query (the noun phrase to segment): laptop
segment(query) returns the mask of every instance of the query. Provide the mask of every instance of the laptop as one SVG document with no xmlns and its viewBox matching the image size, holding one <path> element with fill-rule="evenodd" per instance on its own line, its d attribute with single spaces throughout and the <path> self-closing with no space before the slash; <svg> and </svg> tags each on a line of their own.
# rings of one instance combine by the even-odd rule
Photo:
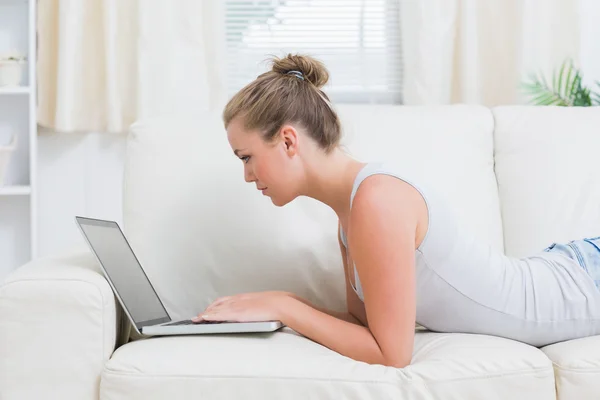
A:
<svg viewBox="0 0 600 400">
<path fill-rule="evenodd" d="M 280 321 L 243 322 L 215 321 L 204 321 L 194 322 L 190 319 L 176 321 L 172 320 L 144 271 L 119 225 L 114 221 L 75 216 L 76 222 L 91 250 L 96 257 L 105 276 L 128 317 L 138 334 L 152 336 L 157 335 L 184 335 L 226 333 L 261 332 L 273 332 L 284 326 Z"/>
</svg>

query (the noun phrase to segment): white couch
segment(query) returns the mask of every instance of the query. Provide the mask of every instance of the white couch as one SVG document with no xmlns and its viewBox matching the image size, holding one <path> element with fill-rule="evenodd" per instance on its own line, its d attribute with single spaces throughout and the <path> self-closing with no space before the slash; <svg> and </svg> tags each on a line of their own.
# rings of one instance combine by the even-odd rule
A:
<svg viewBox="0 0 600 400">
<path fill-rule="evenodd" d="M 150 338 L 136 338 L 90 252 L 84 245 L 71 254 L 35 260 L 17 270 L 0 286 L 0 400 L 48 399 L 101 400 L 174 399 L 186 396 L 202 399 L 562 399 L 600 399 L 600 336 L 556 344 L 540 349 L 517 342 L 485 335 L 417 333 L 412 364 L 402 370 L 354 361 L 306 338 L 288 328 L 272 333 Z M 279 209 L 243 180 L 242 164 L 230 151 L 219 113 L 190 117 L 175 115 L 158 117 L 133 124 L 129 137 L 124 182 L 124 230 L 172 318 L 192 317 L 220 295 L 275 289 L 291 291 L 319 305 L 340 311 L 345 308 L 343 272 L 336 237 L 337 219 L 330 209 L 305 197 Z M 448 200 L 461 214 L 463 222 L 479 233 L 481 239 L 513 256 L 523 256 L 540 250 L 552 242 L 600 234 L 600 108 L 508 107 L 489 108 L 462 105 L 431 107 L 339 105 L 347 149 L 360 160 L 392 160 L 434 175 Z"/>
</svg>

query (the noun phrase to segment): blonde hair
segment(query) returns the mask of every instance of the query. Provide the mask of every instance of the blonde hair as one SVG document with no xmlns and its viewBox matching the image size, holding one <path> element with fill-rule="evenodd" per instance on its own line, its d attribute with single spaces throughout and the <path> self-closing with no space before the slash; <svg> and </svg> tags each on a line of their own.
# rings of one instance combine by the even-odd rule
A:
<svg viewBox="0 0 600 400">
<path fill-rule="evenodd" d="M 229 100 L 222 114 L 225 129 L 234 118 L 241 117 L 245 130 L 258 130 L 265 141 L 274 141 L 279 130 L 285 123 L 299 124 L 314 141 L 327 153 L 334 149 L 339 144 L 341 136 L 341 123 L 328 97 L 321 89 L 329 80 L 329 73 L 322 62 L 310 56 L 289 54 L 283 58 L 271 57 L 272 69 L 258 76 L 255 80 L 244 87 Z"/>
</svg>

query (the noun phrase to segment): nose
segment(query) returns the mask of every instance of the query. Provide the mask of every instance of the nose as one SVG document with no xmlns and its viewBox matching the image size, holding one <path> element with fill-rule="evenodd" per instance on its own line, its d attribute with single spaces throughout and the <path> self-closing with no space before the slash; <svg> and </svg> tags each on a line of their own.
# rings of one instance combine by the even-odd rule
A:
<svg viewBox="0 0 600 400">
<path fill-rule="evenodd" d="M 254 181 L 256 180 L 252 171 L 251 168 L 250 168 L 246 165 L 244 168 L 244 177 L 245 181 L 249 183 Z"/>
</svg>

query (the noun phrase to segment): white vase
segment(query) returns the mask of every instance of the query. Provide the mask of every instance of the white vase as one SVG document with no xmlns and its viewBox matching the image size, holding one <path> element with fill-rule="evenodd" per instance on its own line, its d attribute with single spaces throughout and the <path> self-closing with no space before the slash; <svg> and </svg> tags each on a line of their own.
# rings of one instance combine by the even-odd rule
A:
<svg viewBox="0 0 600 400">
<path fill-rule="evenodd" d="M 23 73 L 23 67 L 24 63 L 16 61 L 0 61 L 0 86 L 19 86 L 21 82 Z"/>
<path fill-rule="evenodd" d="M 17 143 L 17 139 L 16 135 L 13 135 L 11 140 L 8 145 L 0 146 L 0 186 L 3 185 L 7 169 L 11 155 L 14 151 L 16 147 Z"/>
</svg>

